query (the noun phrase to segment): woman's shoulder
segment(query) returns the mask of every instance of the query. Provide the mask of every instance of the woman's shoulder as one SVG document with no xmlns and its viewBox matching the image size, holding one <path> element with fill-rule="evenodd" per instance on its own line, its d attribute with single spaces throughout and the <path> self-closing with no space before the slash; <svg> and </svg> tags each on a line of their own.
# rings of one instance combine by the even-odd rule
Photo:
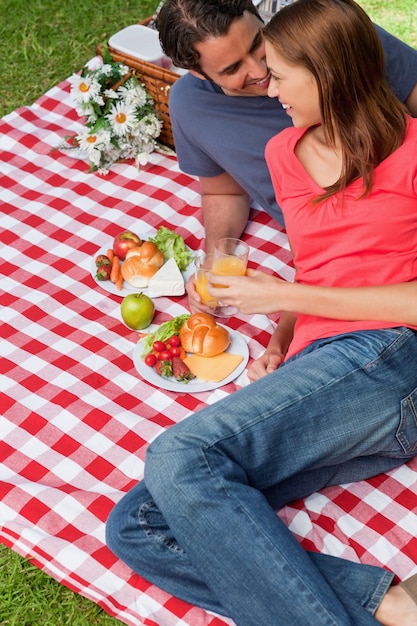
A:
<svg viewBox="0 0 417 626">
<path fill-rule="evenodd" d="M 409 139 L 412 140 L 417 138 L 417 118 L 416 118 L 409 116 L 407 118 L 407 127 L 405 140 Z"/>
<path fill-rule="evenodd" d="M 284 149 L 293 151 L 297 143 L 308 129 L 302 128 L 291 127 L 283 130 L 278 133 L 271 138 L 266 145 L 265 153 L 266 159 L 269 156 L 276 155 L 278 150 L 280 151 Z"/>
<path fill-rule="evenodd" d="M 413 168 L 417 168 L 417 118 L 407 116 L 407 123 L 405 136 L 402 144 L 396 152 L 400 155 L 402 154 L 407 161 L 409 165 Z"/>
</svg>

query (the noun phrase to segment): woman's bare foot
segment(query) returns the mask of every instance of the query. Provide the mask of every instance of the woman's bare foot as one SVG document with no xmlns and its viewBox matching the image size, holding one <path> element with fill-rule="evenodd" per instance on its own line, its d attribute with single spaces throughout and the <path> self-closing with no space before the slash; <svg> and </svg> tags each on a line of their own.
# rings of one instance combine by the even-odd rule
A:
<svg viewBox="0 0 417 626">
<path fill-rule="evenodd" d="M 396 585 L 389 588 L 374 616 L 376 620 L 385 626 L 417 626 L 417 605 L 413 599 L 401 585 Z"/>
</svg>

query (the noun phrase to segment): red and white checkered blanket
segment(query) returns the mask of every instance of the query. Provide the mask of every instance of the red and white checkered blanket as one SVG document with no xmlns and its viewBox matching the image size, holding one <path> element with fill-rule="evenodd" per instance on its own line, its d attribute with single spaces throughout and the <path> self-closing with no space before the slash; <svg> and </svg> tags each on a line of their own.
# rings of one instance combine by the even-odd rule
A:
<svg viewBox="0 0 417 626">
<path fill-rule="evenodd" d="M 126 490 L 142 477 L 146 446 L 159 432 L 194 411 L 225 396 L 247 382 L 244 374 L 235 382 L 216 390 L 193 395 L 163 391 L 142 380 L 132 364 L 132 352 L 139 336 L 120 321 L 120 297 L 111 295 L 94 282 L 90 270 L 92 257 L 122 229 L 131 229 L 143 235 L 163 225 L 178 231 L 193 250 L 199 249 L 203 236 L 197 182 L 179 171 L 176 158 L 153 153 L 151 162 L 138 173 L 132 164 L 117 164 L 105 178 L 88 172 L 87 164 L 65 152 L 52 151 L 66 136 L 81 127 L 69 95 L 69 84 L 66 80 L 38 100 L 33 106 L 21 108 L 0 120 L 1 249 L 0 284 L 1 319 L 0 440 L 0 540 L 62 583 L 94 601 L 127 624 L 153 626 L 218 626 L 232 623 L 168 595 L 129 570 L 104 545 L 104 525 L 110 510 Z M 399 469 L 365 482 L 329 489 L 288 506 L 278 513 L 304 547 L 359 561 L 386 566 L 402 579 L 417 571 L 417 460 Z M 261 265 L 290 280 L 293 274 L 285 233 L 262 211 L 254 210 L 247 232 L 252 268 Z M 227 323 L 247 338 L 251 358 L 259 356 L 273 329 L 273 320 L 260 316 L 231 318 Z M 185 311 L 186 297 L 156 299 L 156 324 Z"/>
</svg>

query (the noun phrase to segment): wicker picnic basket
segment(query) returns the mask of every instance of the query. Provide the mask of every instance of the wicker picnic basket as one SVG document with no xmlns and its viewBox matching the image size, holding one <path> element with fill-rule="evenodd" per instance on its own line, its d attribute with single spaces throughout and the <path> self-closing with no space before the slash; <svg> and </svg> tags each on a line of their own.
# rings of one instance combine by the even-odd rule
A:
<svg viewBox="0 0 417 626">
<path fill-rule="evenodd" d="M 114 61 L 125 63 L 143 83 L 148 93 L 150 94 L 154 101 L 156 111 L 163 122 L 163 126 L 158 141 L 172 149 L 175 150 L 172 128 L 169 113 L 169 92 L 172 85 L 181 75 L 148 62 L 128 55 L 124 53 L 107 47 Z M 151 18 L 148 18 L 140 23 L 147 26 Z M 102 46 L 99 46 L 98 50 L 101 55 Z"/>
</svg>

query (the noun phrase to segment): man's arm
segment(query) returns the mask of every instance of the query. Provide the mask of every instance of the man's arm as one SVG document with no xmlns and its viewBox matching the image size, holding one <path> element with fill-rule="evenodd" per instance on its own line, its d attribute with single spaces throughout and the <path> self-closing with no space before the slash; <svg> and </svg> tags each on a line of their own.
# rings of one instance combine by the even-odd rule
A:
<svg viewBox="0 0 417 626">
<path fill-rule="evenodd" d="M 411 115 L 417 118 L 417 51 L 407 44 L 383 29 L 379 26 L 375 25 L 377 31 L 384 49 L 386 73 L 390 85 L 397 97 L 405 103 L 409 110 Z"/>
<path fill-rule="evenodd" d="M 200 177 L 200 183 L 203 217 L 206 241 L 205 246 L 206 252 L 213 251 L 215 241 L 220 238 L 227 237 L 240 238 L 246 226 L 249 217 L 250 207 L 250 199 L 244 189 L 226 172 L 218 176 L 207 178 Z"/>
</svg>

